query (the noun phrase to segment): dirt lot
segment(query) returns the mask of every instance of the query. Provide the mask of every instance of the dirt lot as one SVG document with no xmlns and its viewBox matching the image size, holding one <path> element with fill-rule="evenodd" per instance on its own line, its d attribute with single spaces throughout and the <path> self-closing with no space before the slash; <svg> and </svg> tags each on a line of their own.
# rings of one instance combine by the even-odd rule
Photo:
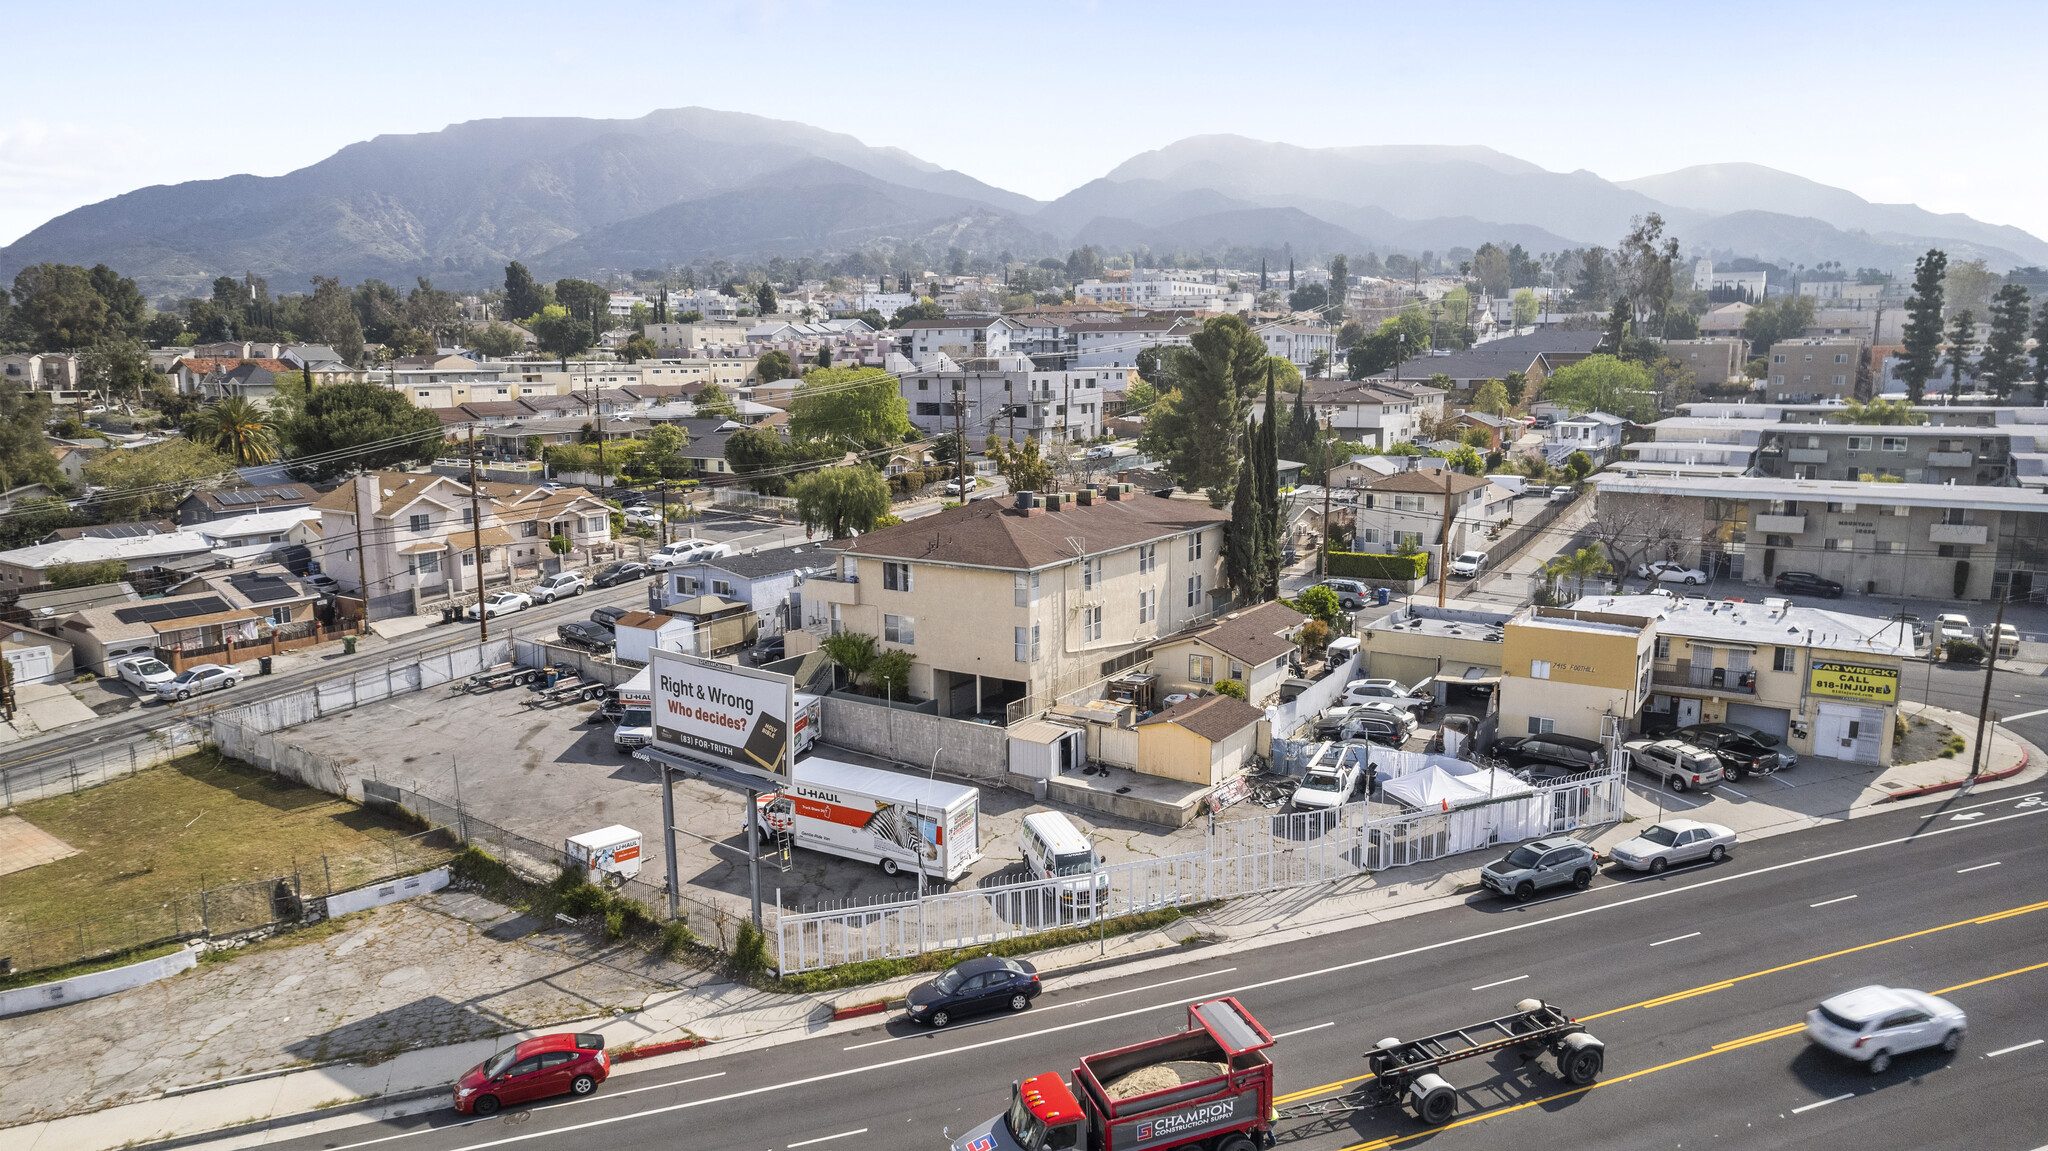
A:
<svg viewBox="0 0 2048 1151">
<path fill-rule="evenodd" d="M 529 709 L 520 702 L 530 694 L 517 688 L 479 696 L 434 692 L 367 707 L 292 729 L 292 742 L 344 761 L 350 773 L 408 786 L 449 803 L 460 793 L 465 812 L 546 844 L 558 844 L 568 836 L 616 823 L 639 829 L 649 840 L 651 881 L 661 882 L 659 771 L 614 750 L 609 725 L 587 722 L 595 704 Z M 748 892 L 746 856 L 740 831 L 744 817 L 744 796 L 687 780 L 677 785 L 677 823 L 696 838 L 680 837 L 682 882 L 744 900 Z M 770 900 L 779 886 L 786 908 L 915 890 L 914 876 L 886 877 L 871 866 L 799 850 L 788 873 L 764 866 L 764 896 Z M 983 859 L 962 883 L 981 884 L 1017 878 L 1016 836 L 1024 814 L 1049 808 L 1017 792 L 983 788 L 981 797 Z M 1192 851 L 1205 833 L 1201 825 L 1168 835 L 1154 827 L 1095 813 L 1068 810 L 1079 826 L 1094 833 L 1099 850 L 1112 862 Z M 827 745 L 820 754 L 878 767 L 887 763 Z"/>
<path fill-rule="evenodd" d="M 308 892 L 322 891 L 330 873 L 338 890 L 392 873 L 396 843 L 402 864 L 429 864 L 443 855 L 406 838 L 417 830 L 325 793 L 200 752 L 162 767 L 79 792 L 22 805 L 13 814 L 77 850 L 75 854 L 14 873 L 0 887 L 0 939 L 170 902 L 208 889 L 305 872 Z"/>
</svg>

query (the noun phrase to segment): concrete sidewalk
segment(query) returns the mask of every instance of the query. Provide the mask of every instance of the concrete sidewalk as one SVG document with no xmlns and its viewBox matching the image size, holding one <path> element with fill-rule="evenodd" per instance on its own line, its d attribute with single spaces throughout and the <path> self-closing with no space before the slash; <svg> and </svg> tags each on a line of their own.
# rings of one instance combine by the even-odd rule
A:
<svg viewBox="0 0 2048 1151">
<path fill-rule="evenodd" d="M 7 1144 L 22 1151 L 93 1151 L 172 1139 L 207 1142 L 220 1147 L 248 1146 L 449 1107 L 445 1086 L 456 1074 L 527 1033 L 405 1052 L 376 1065 L 339 1064 L 268 1075 L 8 1129 Z M 1031 960 L 1062 989 L 1144 971 L 1214 961 L 1236 953 L 1424 913 L 1463 903 L 1490 854 L 1475 852 L 1432 863 L 1243 898 L 1159 929 L 1036 953 Z M 606 1018 L 558 1023 L 545 1030 L 598 1030 L 614 1050 L 698 1036 L 710 1046 L 619 1064 L 614 1075 L 626 1076 L 822 1035 L 873 1028 L 883 1017 L 832 1018 L 835 1009 L 898 999 L 924 976 L 913 976 L 831 994 L 785 995 L 721 983 L 651 997 L 639 1010 Z M 1886 768 L 1869 781 L 1742 829 L 1743 838 L 1753 840 L 1906 807 L 1944 802 L 1944 793 L 1894 801 L 1899 792 L 1956 781 L 1969 771 L 1969 749 L 1955 758 Z M 1982 793 L 2020 788 L 2048 774 L 2041 750 L 1999 730 L 1983 771 L 2015 773 L 1977 787 Z M 1641 828 L 1616 823 L 1590 837 L 1597 847 L 1611 847 Z"/>
</svg>

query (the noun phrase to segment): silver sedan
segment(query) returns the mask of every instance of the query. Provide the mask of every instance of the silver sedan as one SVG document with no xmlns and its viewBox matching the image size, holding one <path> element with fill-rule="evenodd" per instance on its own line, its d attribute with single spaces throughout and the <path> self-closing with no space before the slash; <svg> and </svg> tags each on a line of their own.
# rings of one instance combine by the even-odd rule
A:
<svg viewBox="0 0 2048 1151">
<path fill-rule="evenodd" d="M 1686 819 L 1671 819 L 1655 825 L 1611 850 L 1607 856 L 1621 866 L 1654 874 L 1662 872 L 1673 864 L 1701 861 L 1719 862 L 1736 842 L 1735 832 L 1725 826 Z"/>
</svg>

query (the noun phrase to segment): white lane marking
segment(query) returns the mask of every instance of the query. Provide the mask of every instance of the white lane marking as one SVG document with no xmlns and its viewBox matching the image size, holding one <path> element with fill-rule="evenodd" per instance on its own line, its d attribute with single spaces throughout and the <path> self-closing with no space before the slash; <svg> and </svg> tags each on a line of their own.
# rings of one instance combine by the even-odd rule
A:
<svg viewBox="0 0 2048 1151">
<path fill-rule="evenodd" d="M 1970 821 L 1984 818 L 1987 813 L 1979 811 L 1956 814 L 1951 816 L 1951 820 L 1961 822 Z"/>
<path fill-rule="evenodd" d="M 1219 990 L 1211 995 L 1236 995 L 1472 943 L 1695 890 L 1890 847 L 1910 845 L 1946 834 L 1973 831 L 2003 822 L 2048 814 L 2048 805 L 1994 818 L 1990 823 L 1937 828 L 1674 887 L 1665 887 L 1613 903 L 1596 904 L 1539 920 L 1531 920 L 1402 950 Z M 966 1045 L 860 1065 L 729 1093 L 542 1131 L 534 1131 L 452 1148 L 448 1151 L 476 1151 L 666 1114 L 878 1071 L 932 1059 L 957 1057 L 972 1051 L 1142 1015 L 1186 1002 L 1177 1000 Z M 391 1136 L 324 1150 L 343 1151 L 404 1136 Z"/>
<path fill-rule="evenodd" d="M 1650 947 L 1661 946 L 1668 943 L 1681 941 L 1699 936 L 1704 933 L 1697 931 L 1692 933 L 1652 943 Z"/>
<path fill-rule="evenodd" d="M 1826 1106 L 1832 1103 L 1854 1098 L 1854 1093 L 1848 1093 L 1820 1101 L 1797 1108 L 1791 1110 L 1791 1114 L 1799 1114 Z"/>
<path fill-rule="evenodd" d="M 928 1039 L 937 1038 L 940 1034 L 964 1030 L 1001 1021 L 1002 1016 L 967 1023 L 952 1025 L 942 1029 L 933 1028 L 849 1046 L 841 1049 L 847 1051 L 872 1047 L 909 1039 L 923 1038 Z"/>
<path fill-rule="evenodd" d="M 1145 991 L 1208 978 L 1236 971 L 1238 967 L 1230 967 L 1200 975 L 1190 976 L 1154 984 L 1101 994 L 1081 999 L 1050 1004 L 1036 1009 L 1041 1013 L 1063 1007 L 1071 1007 L 1141 991 Z"/>
<path fill-rule="evenodd" d="M 1671 793 L 1666 789 L 1656 789 L 1644 784 L 1636 784 L 1644 793 L 1638 798 L 1648 798 L 1650 793 L 1661 790 L 1665 793 L 1663 797 L 1665 802 L 1675 803 L 1688 808 L 1697 808 L 1702 804 L 1679 799 L 1675 793 Z"/>
<path fill-rule="evenodd" d="M 603 1092 L 603 1098 L 612 1098 L 712 1079 L 725 1076 L 727 1072 L 719 1072 L 681 1080 L 621 1090 Z M 547 1110 L 594 1101 L 601 1096 L 594 1093 L 583 1098 L 536 1108 L 531 1110 Z"/>
<path fill-rule="evenodd" d="M 1774 782 L 1783 787 L 1790 788 L 1794 788 L 1797 786 L 1788 782 L 1774 774 L 1768 777 Z"/>
<path fill-rule="evenodd" d="M 1749 794 L 1741 791 L 1725 783 L 1719 785 L 1721 790 L 1745 799 L 1750 798 Z"/>
<path fill-rule="evenodd" d="M 2014 721 L 2032 718 L 2048 714 L 2048 709 L 2039 709 L 2033 711 L 2002 717 L 1999 722 L 2008 724 Z"/>
<path fill-rule="evenodd" d="M 1275 1034 L 1270 1037 L 1275 1040 L 1336 1026 L 1335 1021 L 1320 1024 Z"/>
<path fill-rule="evenodd" d="M 476 1118 L 442 1127 L 429 1126 L 397 1134 L 380 1137 L 349 1145 L 345 1148 L 336 1151 L 348 1151 L 353 1148 L 364 1147 L 423 1134 L 449 1131 L 481 1123 L 491 1122 L 494 1117 Z"/>
<path fill-rule="evenodd" d="M 842 1138 L 868 1133 L 869 1128 L 861 1128 L 832 1135 L 801 1141 L 787 1145 L 787 1149 L 793 1149 Z"/>
<path fill-rule="evenodd" d="M 1530 978 L 1527 974 L 1514 977 L 1478 986 L 1471 989 L 1473 991 L 1483 990 L 1508 984 Z"/>
<path fill-rule="evenodd" d="M 1856 895 L 1850 895 L 1816 903 L 1810 904 L 1810 908 L 1817 908 L 1851 900 L 1858 898 Z"/>
<path fill-rule="evenodd" d="M 1956 874 L 1963 874 L 1979 870 L 2000 866 L 2003 861 L 1996 861 L 1988 863 L 1957 870 Z"/>
<path fill-rule="evenodd" d="M 2037 1039 L 1986 1053 L 1986 1057 L 1998 1057 L 2044 1044 L 2044 1039 Z"/>
</svg>

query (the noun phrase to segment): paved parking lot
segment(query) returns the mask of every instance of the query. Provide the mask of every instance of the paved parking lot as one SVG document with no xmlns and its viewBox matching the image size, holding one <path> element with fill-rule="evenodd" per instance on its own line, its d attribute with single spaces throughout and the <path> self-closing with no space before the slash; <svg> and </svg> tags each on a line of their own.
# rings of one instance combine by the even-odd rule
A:
<svg viewBox="0 0 2048 1151">
<path fill-rule="evenodd" d="M 345 762 L 347 774 L 401 784 L 449 803 L 459 798 L 466 813 L 549 845 L 615 823 L 639 829 L 649 842 L 649 880 L 661 883 L 659 771 L 614 749 L 609 724 L 590 722 L 594 703 L 530 709 L 520 702 L 532 696 L 522 687 L 472 697 L 444 688 L 358 709 L 289 730 L 289 741 Z M 744 899 L 750 890 L 742 826 L 745 797 L 702 782 L 677 782 L 680 880 L 686 885 Z M 799 849 L 789 873 L 764 865 L 764 894 L 781 888 L 785 907 L 860 900 L 915 890 L 915 876 L 886 877 L 875 867 Z M 1018 792 L 983 787 L 980 808 L 983 857 L 961 884 L 984 885 L 1020 879 L 1017 833 L 1024 815 L 1053 808 Z M 1110 863 L 1197 849 L 1206 830 L 1201 825 L 1167 834 L 1155 826 L 1061 807 L 1087 832 Z M 819 754 L 885 768 L 885 761 L 826 746 Z"/>
</svg>

